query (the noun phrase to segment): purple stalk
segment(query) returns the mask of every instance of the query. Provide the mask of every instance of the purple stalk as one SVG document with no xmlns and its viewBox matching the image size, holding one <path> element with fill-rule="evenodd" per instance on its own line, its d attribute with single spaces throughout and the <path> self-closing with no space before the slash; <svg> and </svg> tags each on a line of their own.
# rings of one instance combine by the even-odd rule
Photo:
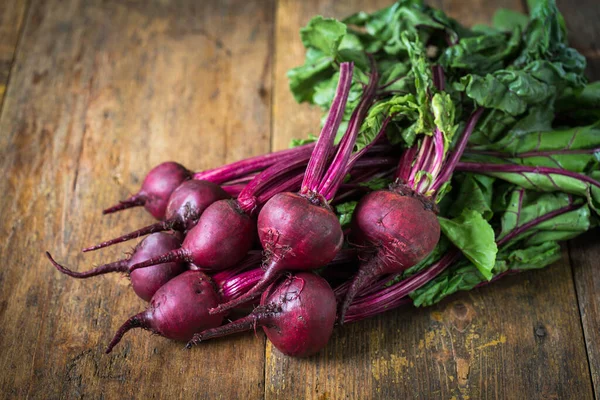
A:
<svg viewBox="0 0 600 400">
<path fill-rule="evenodd" d="M 559 168 L 549 167 L 544 167 L 526 166 L 514 164 L 498 164 L 474 162 L 458 162 L 455 169 L 465 172 L 474 172 L 483 174 L 490 173 L 523 173 L 550 174 L 561 175 L 582 181 L 600 188 L 600 182 L 586 175 Z"/>
<path fill-rule="evenodd" d="M 433 279 L 459 259 L 461 254 L 457 249 L 452 249 L 445 254 L 442 258 L 428 268 L 421 271 L 396 284 L 386 288 L 381 291 L 354 301 L 348 310 L 344 322 L 351 322 L 369 317 L 374 315 L 396 307 L 405 302 L 404 297 Z"/>
<path fill-rule="evenodd" d="M 438 65 L 434 65 L 433 67 L 432 65 L 432 75 L 434 83 L 434 84 L 439 91 L 444 91 L 445 89 L 445 76 L 444 71 L 442 66 Z"/>
<path fill-rule="evenodd" d="M 413 146 L 408 149 L 404 151 L 401 157 L 396 174 L 396 179 L 402 183 L 407 184 L 410 176 L 411 168 L 418 150 L 417 146 Z"/>
<path fill-rule="evenodd" d="M 259 267 L 241 273 L 225 281 L 219 286 L 220 288 L 219 292 L 223 301 L 226 302 L 230 301 L 238 297 L 247 292 L 258 283 L 264 274 L 264 270 Z"/>
<path fill-rule="evenodd" d="M 283 178 L 288 177 L 295 170 L 304 166 L 312 156 L 309 154 L 301 154 L 293 160 L 286 159 L 266 169 L 254 178 L 239 195 L 237 200 L 242 210 L 247 213 L 251 214 L 258 208 L 257 200 L 257 196 L 266 188 L 282 182 Z M 283 182 L 285 188 L 285 179 Z"/>
<path fill-rule="evenodd" d="M 435 192 L 440 189 L 443 184 L 449 180 L 465 150 L 467 143 L 479 120 L 484 111 L 484 109 L 480 107 L 470 116 L 462 135 L 451 153 L 444 164 L 442 173 L 435 180 L 430 189 Z"/>
<path fill-rule="evenodd" d="M 326 165 L 334 150 L 333 143 L 344 113 L 352 81 L 353 71 L 354 66 L 353 63 L 342 63 L 340 66 L 340 74 L 335 96 L 330 109 L 326 120 L 313 151 L 313 155 L 308 164 L 302 186 L 302 190 L 308 190 L 315 191 L 316 187 L 323 176 Z"/>
<path fill-rule="evenodd" d="M 196 173 L 194 174 L 193 179 L 210 181 L 218 184 L 249 175 L 254 172 L 262 170 L 272 165 L 288 158 L 294 158 L 299 155 L 312 152 L 315 145 L 313 142 L 305 145 L 290 149 L 283 150 L 263 155 L 252 157 L 213 169 Z"/>
<path fill-rule="evenodd" d="M 541 223 L 563 214 L 572 211 L 576 209 L 581 206 L 579 206 L 572 203 L 566 206 L 555 210 L 543 215 L 515 228 L 503 237 L 497 240 L 497 245 L 500 246 L 504 245 L 518 236 L 525 232 L 529 229 Z"/>
<path fill-rule="evenodd" d="M 247 184 L 235 184 L 231 185 L 225 185 L 220 187 L 228 194 L 232 197 L 234 198 L 238 197 L 241 192 L 245 189 L 246 185 Z"/>
<path fill-rule="evenodd" d="M 349 123 L 348 128 L 344 135 L 337 152 L 325 176 L 319 185 L 316 191 L 324 196 L 326 200 L 331 200 L 335 196 L 335 192 L 341 183 L 348 170 L 353 166 L 349 163 L 356 140 L 364 119 L 373 102 L 375 93 L 378 76 L 374 67 L 369 82 L 363 93 L 360 103 L 354 111 Z M 387 118 L 376 138 L 370 143 L 374 143 L 380 138 L 382 133 L 389 122 L 389 118 Z M 359 157 L 363 155 L 369 148 L 361 150 Z M 355 157 L 353 163 L 359 158 Z"/>
</svg>

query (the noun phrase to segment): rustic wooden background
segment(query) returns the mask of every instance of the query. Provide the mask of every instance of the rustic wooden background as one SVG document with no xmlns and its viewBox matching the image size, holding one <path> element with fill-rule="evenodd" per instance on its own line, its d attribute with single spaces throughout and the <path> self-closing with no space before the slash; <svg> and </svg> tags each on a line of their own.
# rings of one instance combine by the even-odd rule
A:
<svg viewBox="0 0 600 400">
<path fill-rule="evenodd" d="M 198 170 L 288 146 L 290 138 L 317 130 L 318 112 L 295 104 L 288 91 L 285 71 L 301 62 L 303 53 L 297 30 L 313 15 L 342 16 L 358 10 L 375 10 L 392 0 L 213 0 L 209 1 L 81 0 L 0 0 L 0 209 L 0 396 L 7 398 L 194 398 L 252 399 L 429 398 L 462 399 L 498 398 L 587 399 L 600 394 L 600 271 L 595 271 L 600 255 L 597 230 L 566 245 L 563 259 L 548 269 L 508 278 L 490 287 L 459 295 L 429 309 L 402 309 L 339 329 L 323 354 L 302 361 L 282 356 L 259 335 L 242 335 L 183 351 L 182 346 L 142 331 L 132 331 L 111 355 L 103 355 L 104 347 L 124 319 L 144 308 L 121 276 L 107 276 L 80 282 L 58 274 L 42 255 L 49 248 L 60 259 L 80 268 L 117 258 L 129 245 L 83 256 L 79 251 L 83 246 L 148 223 L 151 218 L 140 209 L 102 218 L 99 210 L 136 190 L 145 173 L 158 162 L 174 159 Z M 574 45 L 590 59 L 589 77 L 600 79 L 600 8 L 596 0 L 560 1 Z M 432 3 L 468 24 L 487 22 L 497 6 L 525 10 L 522 0 L 437 0 Z"/>
</svg>

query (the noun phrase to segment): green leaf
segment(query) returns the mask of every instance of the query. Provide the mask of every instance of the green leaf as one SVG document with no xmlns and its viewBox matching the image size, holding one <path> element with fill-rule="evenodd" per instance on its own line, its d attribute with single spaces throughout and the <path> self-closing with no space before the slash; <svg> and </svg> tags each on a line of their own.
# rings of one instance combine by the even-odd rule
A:
<svg viewBox="0 0 600 400">
<path fill-rule="evenodd" d="M 461 78 L 460 83 L 455 86 L 457 90 L 464 91 L 466 95 L 475 101 L 478 105 L 502 111 L 514 116 L 522 114 L 527 110 L 528 106 L 544 103 L 555 95 L 555 88 L 546 84 L 543 82 L 522 71 L 506 70 L 500 70 L 482 77 L 475 75 L 468 75 Z"/>
<path fill-rule="evenodd" d="M 543 268 L 559 260 L 561 257 L 562 252 L 559 244 L 554 241 L 546 241 L 540 244 L 505 252 L 499 254 L 498 258 L 509 266 L 511 270 L 520 271 Z"/>
<path fill-rule="evenodd" d="M 294 68 L 288 71 L 287 76 L 288 76 L 290 89 L 296 101 L 301 102 L 308 102 L 312 103 L 315 92 L 315 86 L 322 81 L 331 79 L 334 72 L 333 65 L 333 59 L 316 49 L 309 48 L 307 51 L 304 65 L 299 67 Z"/>
<path fill-rule="evenodd" d="M 527 15 L 510 9 L 501 8 L 496 10 L 492 19 L 492 23 L 495 28 L 506 31 L 511 31 L 516 28 L 520 28 L 522 31 L 526 28 L 529 19 Z"/>
<path fill-rule="evenodd" d="M 501 239 L 518 228 L 549 213 L 571 205 L 573 200 L 567 193 L 538 193 L 521 189 L 514 189 L 511 194 L 506 209 L 501 218 L 501 231 L 497 238 Z M 565 214 L 560 215 L 549 220 L 535 225 L 519 235 L 511 241 L 513 243 L 518 240 L 523 241 L 528 245 L 533 245 L 552 240 L 565 240 L 587 231 L 590 227 L 590 212 L 586 205 Z"/>
<path fill-rule="evenodd" d="M 474 265 L 467 261 L 461 261 L 456 264 L 446 271 L 424 285 L 420 288 L 410 293 L 414 306 L 418 307 L 425 306 L 430 306 L 440 301 L 448 296 L 457 292 L 470 290 L 482 282 L 487 280 Z"/>
<path fill-rule="evenodd" d="M 475 211 L 482 215 L 486 220 L 490 220 L 493 216 L 492 205 L 492 199 L 494 194 L 493 185 L 495 178 L 484 175 L 467 173 L 469 174 L 459 174 L 453 179 L 458 182 L 458 191 L 456 197 L 451 200 L 451 204 L 449 212 L 449 216 L 453 217 L 457 217 L 466 209 Z"/>
<path fill-rule="evenodd" d="M 436 93 L 431 100 L 431 109 L 433 113 L 435 126 L 442 132 L 444 139 L 444 154 L 446 153 L 458 127 L 455 123 L 455 107 L 450 96 L 446 93 Z"/>
<path fill-rule="evenodd" d="M 323 54 L 332 58 L 336 57 L 340 45 L 347 32 L 347 26 L 335 19 L 325 18 L 321 16 L 317 16 L 312 18 L 306 26 L 300 29 L 300 34 L 303 45 L 308 49 L 311 48 L 319 50 Z"/>
<path fill-rule="evenodd" d="M 318 137 L 311 134 L 309 134 L 307 139 L 292 139 L 292 140 L 289 147 L 292 148 L 296 147 L 315 142 L 317 141 Z"/>
<path fill-rule="evenodd" d="M 521 30 L 515 27 L 510 37 L 500 32 L 487 32 L 474 36 L 461 38 L 457 44 L 446 48 L 438 61 L 447 69 L 458 69 L 457 74 L 463 75 L 467 73 L 471 73 L 477 75 L 484 75 L 505 67 L 510 59 L 518 52 L 521 41 Z"/>
<path fill-rule="evenodd" d="M 354 210 L 358 202 L 354 201 L 342 203 L 335 206 L 335 209 L 342 228 L 347 228 L 350 224 Z"/>
<path fill-rule="evenodd" d="M 442 231 L 450 240 L 455 246 L 459 248 L 468 259 L 473 262 L 482 275 L 489 279 L 492 277 L 491 271 L 494 265 L 497 249 L 495 241 L 494 232 L 490 224 L 483 218 L 481 214 L 473 210 L 467 209 L 462 212 L 460 216 L 453 219 L 447 219 L 442 217 L 438 217 Z"/>
</svg>

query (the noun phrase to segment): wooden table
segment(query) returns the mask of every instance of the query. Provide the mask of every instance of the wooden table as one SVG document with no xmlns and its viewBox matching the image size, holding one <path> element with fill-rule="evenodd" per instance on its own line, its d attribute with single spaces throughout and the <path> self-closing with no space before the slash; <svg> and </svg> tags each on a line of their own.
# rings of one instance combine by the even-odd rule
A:
<svg viewBox="0 0 600 400">
<path fill-rule="evenodd" d="M 183 397 L 236 399 L 444 398 L 587 399 L 600 394 L 600 271 L 594 271 L 599 260 L 598 229 L 566 245 L 563 260 L 546 269 L 511 277 L 489 287 L 458 295 L 429 309 L 403 309 L 338 329 L 326 350 L 316 357 L 301 360 L 284 357 L 265 341 L 263 333 L 242 335 L 183 351 L 183 346 L 139 330 L 130 332 L 112 355 L 102 354 L 106 344 L 125 317 L 144 309 L 124 278 L 114 275 L 79 282 L 58 274 L 42 255 L 49 248 L 59 258 L 80 269 L 119 257 L 129 244 L 82 256 L 78 249 L 152 221 L 141 209 L 102 218 L 99 210 L 136 190 L 145 173 L 158 162 L 173 159 L 198 170 L 287 146 L 291 138 L 318 131 L 318 111 L 295 104 L 288 90 L 285 72 L 304 58 L 297 30 L 313 15 L 342 16 L 358 10 L 375 10 L 391 0 L 254 0 L 168 1 L 0 0 L 0 194 L 0 289 L 0 390 L 5 398 L 164 398 Z M 560 1 L 574 45 L 590 58 L 589 76 L 600 79 L 600 8 L 595 0 Z M 496 6 L 524 10 L 521 0 L 438 0 L 434 4 L 467 24 L 488 22 Z"/>
</svg>

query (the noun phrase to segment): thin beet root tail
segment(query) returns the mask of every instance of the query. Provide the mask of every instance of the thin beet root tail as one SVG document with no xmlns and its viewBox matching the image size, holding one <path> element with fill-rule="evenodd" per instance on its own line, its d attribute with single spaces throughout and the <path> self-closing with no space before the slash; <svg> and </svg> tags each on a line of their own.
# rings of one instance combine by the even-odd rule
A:
<svg viewBox="0 0 600 400">
<path fill-rule="evenodd" d="M 81 251 L 87 252 L 96 250 L 137 238 L 142 236 L 147 235 L 154 233 L 173 229 L 178 230 L 179 226 L 176 219 L 170 219 L 172 220 L 163 221 L 155 223 L 140 229 L 134 231 L 116 238 L 112 239 L 90 247 L 85 248 Z"/>
<path fill-rule="evenodd" d="M 107 354 L 111 352 L 114 347 L 120 342 L 125 333 L 132 329 L 137 328 L 148 328 L 148 322 L 143 312 L 129 318 L 118 330 L 106 349 L 105 353 Z"/>
<path fill-rule="evenodd" d="M 381 261 L 378 254 L 374 254 L 368 262 L 362 265 L 354 277 L 342 303 L 340 307 L 338 320 L 340 325 L 343 325 L 346 314 L 353 300 L 361 291 L 364 288 L 375 281 L 380 274 L 381 268 Z"/>
<path fill-rule="evenodd" d="M 60 272 L 64 274 L 74 278 L 83 279 L 95 276 L 113 272 L 128 272 L 128 259 L 120 260 L 112 263 L 101 265 L 90 270 L 85 272 L 76 272 L 69 269 L 56 262 L 52 257 L 50 253 L 46 251 L 46 255 L 55 268 Z"/>
<path fill-rule="evenodd" d="M 264 274 L 260 280 L 247 292 L 239 297 L 228 302 L 220 304 L 216 307 L 209 310 L 209 314 L 217 314 L 222 313 L 244 304 L 260 296 L 264 290 L 280 276 L 282 269 L 277 262 L 271 262 L 266 269 Z"/>
<path fill-rule="evenodd" d="M 188 252 L 185 250 L 180 248 L 166 253 L 156 257 L 151 258 L 145 261 L 132 265 L 129 269 L 130 273 L 137 269 L 170 262 L 190 262 Z"/>
<path fill-rule="evenodd" d="M 134 207 L 143 206 L 146 201 L 146 197 L 140 194 L 136 194 L 123 201 L 119 201 L 119 203 L 102 211 L 103 215 L 110 214 L 119 211 Z"/>
<path fill-rule="evenodd" d="M 218 338 L 255 329 L 256 327 L 264 325 L 268 323 L 266 315 L 260 312 L 252 312 L 252 313 L 233 322 L 214 328 L 206 330 L 200 333 L 194 334 L 193 338 L 187 343 L 186 348 L 189 349 L 193 346 L 210 339 Z"/>
</svg>

